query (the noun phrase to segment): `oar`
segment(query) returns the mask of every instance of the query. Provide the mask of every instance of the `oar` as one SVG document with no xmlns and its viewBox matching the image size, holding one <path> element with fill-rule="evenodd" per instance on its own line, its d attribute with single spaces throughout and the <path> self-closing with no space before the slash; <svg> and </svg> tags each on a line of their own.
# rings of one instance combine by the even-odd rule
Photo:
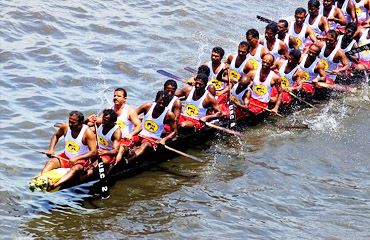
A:
<svg viewBox="0 0 370 240">
<path fill-rule="evenodd" d="M 240 132 L 230 129 L 219 126 L 218 125 L 207 122 L 204 122 L 205 124 L 206 125 L 213 128 L 223 131 L 227 133 L 232 134 L 238 136 L 242 136 L 244 135 Z M 191 118 L 200 122 L 201 122 L 199 118 L 193 117 L 182 113 L 180 114 L 189 118 Z"/>
<path fill-rule="evenodd" d="M 48 152 L 44 151 L 37 150 L 32 148 L 28 146 L 17 143 L 15 143 L 15 144 L 28 149 L 35 151 L 39 153 L 46 154 L 44 155 L 49 155 Z M 62 160 L 69 162 L 70 162 L 70 160 L 59 156 L 57 155 L 52 154 L 52 155 L 49 156 Z"/>
<path fill-rule="evenodd" d="M 158 73 L 173 79 L 184 83 L 187 84 L 189 83 L 185 80 L 166 71 L 164 70 L 157 70 L 157 74 Z"/>
<path fill-rule="evenodd" d="M 64 124 L 62 123 L 56 123 L 55 122 L 54 127 L 60 127 Z"/>
<path fill-rule="evenodd" d="M 291 92 L 289 92 L 289 94 L 297 99 L 302 102 L 306 104 L 312 108 L 320 112 L 322 112 L 322 111 L 321 109 L 306 101 L 298 96 Z"/>
<path fill-rule="evenodd" d="M 191 159 L 199 162 L 203 162 L 203 160 L 197 157 L 183 152 L 168 146 L 169 145 L 163 144 L 162 144 L 158 141 L 156 141 L 154 140 L 141 135 L 140 136 L 140 137 L 149 141 L 159 144 L 163 145 L 165 148 L 178 154 Z"/>
<path fill-rule="evenodd" d="M 347 56 L 348 58 L 351 55 L 362 52 L 362 51 L 366 50 L 370 50 L 370 43 L 368 43 L 364 45 L 357 48 L 351 50 L 345 53 Z"/>
<path fill-rule="evenodd" d="M 230 128 L 234 128 L 236 125 L 236 121 L 234 111 L 234 105 L 231 100 L 232 94 L 232 87 L 230 82 L 229 73 L 228 71 L 227 74 L 227 75 L 229 90 L 228 102 L 229 114 Z"/>
<path fill-rule="evenodd" d="M 261 16 L 257 15 L 257 19 L 263 22 L 268 23 L 277 23 L 275 21 L 265 18 Z"/>
<path fill-rule="evenodd" d="M 269 109 L 258 105 L 250 102 L 248 103 L 254 106 L 258 107 L 265 110 L 269 112 L 273 112 L 273 111 Z M 283 118 L 284 116 L 278 113 L 276 113 L 276 115 Z"/>
<path fill-rule="evenodd" d="M 197 70 L 193 68 L 189 67 L 185 67 L 184 69 L 194 74 L 197 74 Z"/>
<path fill-rule="evenodd" d="M 101 187 L 102 194 L 101 192 L 102 199 L 106 199 L 110 197 L 109 188 L 107 180 L 107 176 L 103 161 L 99 155 L 98 156 L 98 165 L 99 175 Z M 94 123 L 95 133 L 97 148 L 97 149 L 99 148 L 98 133 L 96 123 Z"/>
<path fill-rule="evenodd" d="M 330 84 L 322 82 L 317 82 L 317 85 L 321 87 L 335 90 L 340 91 L 354 93 L 358 92 L 357 91 L 357 89 L 353 87 L 347 86 L 336 84 Z M 313 84 L 315 83 L 308 82 L 308 84 Z"/>
</svg>

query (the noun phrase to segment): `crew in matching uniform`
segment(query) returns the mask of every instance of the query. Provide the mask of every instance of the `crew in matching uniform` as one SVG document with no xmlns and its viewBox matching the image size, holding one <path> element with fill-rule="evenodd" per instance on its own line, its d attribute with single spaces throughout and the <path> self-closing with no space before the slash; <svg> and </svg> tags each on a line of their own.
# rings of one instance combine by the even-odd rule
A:
<svg viewBox="0 0 370 240">
<path fill-rule="evenodd" d="M 358 23 L 356 11 L 356 7 L 353 1 L 351 0 L 336 0 L 335 3 L 335 7 L 338 7 L 343 13 L 348 23 L 350 23 L 352 22 L 356 24 Z M 340 27 L 337 29 L 341 29 Z"/>
<path fill-rule="evenodd" d="M 245 41 L 243 41 L 239 43 L 238 49 L 238 53 L 236 54 L 230 54 L 226 60 L 225 62 L 229 69 L 228 74 L 229 72 L 229 78 L 231 82 L 236 83 L 237 83 L 241 76 L 249 71 L 255 67 L 249 62 L 248 61 L 247 55 L 249 51 L 249 43 Z"/>
<path fill-rule="evenodd" d="M 252 81 L 248 74 L 244 74 L 239 81 L 239 82 L 235 84 L 232 88 L 230 101 L 235 105 L 234 112 L 236 120 L 242 119 L 248 116 L 249 109 L 247 104 L 246 103 L 247 98 L 250 93 L 251 89 L 250 87 Z M 229 113 L 228 108 L 225 108 L 225 112 L 227 112 L 227 117 L 229 117 Z M 224 110 L 223 107 L 222 110 Z"/>
<path fill-rule="evenodd" d="M 296 39 L 288 34 L 289 25 L 287 21 L 284 19 L 280 19 L 277 24 L 278 28 L 278 31 L 276 37 L 277 38 L 284 42 L 288 47 L 288 52 L 293 49 L 299 49 L 298 43 L 297 43 Z"/>
<path fill-rule="evenodd" d="M 339 45 L 345 54 L 347 52 L 358 47 L 357 41 L 354 38 L 354 36 L 357 30 L 357 24 L 353 22 L 351 22 L 347 24 L 344 31 L 344 34 L 339 36 L 337 44 Z M 350 63 L 358 63 L 359 58 L 358 53 L 356 53 L 354 54 L 348 55 L 347 57 Z"/>
<path fill-rule="evenodd" d="M 277 24 L 273 22 L 268 24 L 265 29 L 265 39 L 260 41 L 260 45 L 261 43 L 274 57 L 275 61 L 276 61 L 283 57 L 286 58 L 288 57 L 288 45 L 276 37 L 276 36 L 278 32 L 278 28 Z"/>
<path fill-rule="evenodd" d="M 308 13 L 309 13 L 306 18 L 304 23 L 310 27 L 311 27 L 313 31 L 314 31 L 317 38 L 321 37 L 321 36 L 326 34 L 326 33 L 329 29 L 329 24 L 327 19 L 319 12 L 320 8 L 320 1 L 318 0 L 309 0 L 308 3 Z M 308 43 L 312 44 L 312 40 L 308 39 Z"/>
<path fill-rule="evenodd" d="M 369 19 L 370 4 L 370 0 L 353 0 L 354 5 L 355 3 L 357 18 L 359 26 L 360 25 L 364 22 Z"/>
<path fill-rule="evenodd" d="M 265 47 L 263 45 L 259 44 L 259 32 L 255 29 L 249 29 L 246 33 L 246 37 L 247 41 L 249 44 L 249 52 L 247 55 L 248 62 L 252 64 L 253 68 L 251 69 L 254 70 L 261 67 L 262 59 L 265 54 L 269 53 L 269 50 Z"/>
<path fill-rule="evenodd" d="M 323 6 L 320 7 L 320 14 L 326 17 L 329 23 L 329 26 L 330 30 L 337 30 L 337 27 L 341 27 L 340 26 L 344 27 L 348 22 L 341 9 L 337 8 L 334 4 L 334 0 L 324 0 L 323 2 Z"/>
</svg>

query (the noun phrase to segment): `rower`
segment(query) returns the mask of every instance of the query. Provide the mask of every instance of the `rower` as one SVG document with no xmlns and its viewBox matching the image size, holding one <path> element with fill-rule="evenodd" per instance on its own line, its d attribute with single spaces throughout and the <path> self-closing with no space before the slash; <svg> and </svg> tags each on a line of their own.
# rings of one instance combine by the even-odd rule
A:
<svg viewBox="0 0 370 240">
<path fill-rule="evenodd" d="M 289 56 L 287 60 L 280 60 L 275 62 L 271 69 L 278 69 L 278 74 L 281 78 L 281 84 L 283 88 L 282 101 L 284 105 L 289 105 L 291 101 L 291 96 L 289 92 L 297 91 L 301 90 L 302 86 L 302 82 L 303 70 L 299 68 L 299 63 L 301 56 L 301 51 L 294 49 L 290 51 Z M 279 93 L 276 88 L 273 88 L 271 96 L 271 103 L 277 100 Z"/>
<path fill-rule="evenodd" d="M 348 23 L 350 23 L 352 22 L 356 24 L 358 23 L 356 11 L 356 7 L 353 1 L 351 0 L 336 0 L 335 3 L 335 7 L 337 7 L 342 10 L 343 13 L 346 18 Z"/>
<path fill-rule="evenodd" d="M 139 140 L 134 143 L 141 145 L 137 148 L 136 148 L 133 155 L 128 157 L 126 160 L 127 163 L 133 162 L 132 161 L 150 150 L 155 151 L 158 144 L 165 144 L 169 140 L 177 136 L 177 128 L 175 120 L 175 114 L 166 107 L 170 101 L 169 95 L 164 91 L 159 91 L 156 96 L 155 102 L 151 102 L 145 103 L 138 107 L 136 111 L 138 115 L 144 114 L 142 122 L 142 127 L 143 129 L 138 136 L 139 136 Z M 170 124 L 171 132 L 165 137 L 161 138 L 161 135 L 164 129 L 165 124 Z"/>
<path fill-rule="evenodd" d="M 265 29 L 265 39 L 260 41 L 260 45 L 261 43 L 274 57 L 275 61 L 279 60 L 282 57 L 287 58 L 288 56 L 288 46 L 284 42 L 279 39 L 275 37 L 278 32 L 278 25 L 274 22 L 268 24 Z"/>
<path fill-rule="evenodd" d="M 247 41 L 249 44 L 249 52 L 247 55 L 248 62 L 250 62 L 253 66 L 253 70 L 257 69 L 257 68 L 261 67 L 262 59 L 265 54 L 269 53 L 269 50 L 265 47 L 263 45 L 259 44 L 259 32 L 255 29 L 249 29 L 246 33 L 246 37 Z"/>
<path fill-rule="evenodd" d="M 211 62 L 208 61 L 203 64 L 208 66 L 210 70 L 210 74 L 208 78 L 208 81 L 213 84 L 216 90 L 216 96 L 220 96 L 228 92 L 228 88 L 227 83 L 228 82 L 222 81 L 222 74 L 224 71 L 225 67 L 225 63 L 221 62 L 224 55 L 224 50 L 220 47 L 215 47 L 212 49 L 211 58 Z"/>
<path fill-rule="evenodd" d="M 324 64 L 325 66 L 325 70 L 327 73 L 327 83 L 334 84 L 336 77 L 339 73 L 344 73 L 349 67 L 348 60 L 340 46 L 337 42 L 338 35 L 335 30 L 329 30 L 326 36 L 325 41 L 316 43 L 321 49 L 319 56 Z M 342 68 L 338 69 L 338 64 L 342 65 Z"/>
<path fill-rule="evenodd" d="M 370 52 L 369 50 L 365 50 L 359 53 L 359 60 L 358 64 L 355 64 L 355 69 L 359 71 L 363 70 L 367 70 L 370 69 Z M 358 44 L 359 46 L 360 47 L 369 43 L 370 43 L 370 33 L 369 28 L 363 29 L 365 28 L 361 28 L 359 32 L 360 32 Z"/>
<path fill-rule="evenodd" d="M 122 157 L 130 153 L 134 145 L 135 140 L 137 140 L 137 135 L 142 129 L 140 120 L 135 110 L 130 106 L 126 104 L 127 98 L 127 93 L 125 89 L 121 88 L 118 88 L 114 90 L 113 100 L 114 106 L 109 106 L 105 109 L 113 109 L 117 114 L 117 120 L 116 124 L 120 127 L 122 135 L 121 140 L 120 148 L 116 158 L 117 163 L 121 161 Z M 94 114 L 90 116 L 89 115 L 88 120 L 90 124 L 96 122 L 99 124 L 102 122 L 102 114 L 98 117 Z"/>
<path fill-rule="evenodd" d="M 248 106 L 246 103 L 248 92 L 250 95 L 251 88 L 250 88 L 252 81 L 252 79 L 247 75 L 249 74 L 244 74 L 241 78 L 238 83 L 237 83 L 232 87 L 232 91 L 230 101 L 236 106 L 234 109 L 235 116 L 236 120 L 245 118 L 248 114 L 248 110 L 249 110 Z M 229 109 L 227 105 L 224 109 L 224 105 L 221 109 L 227 113 L 227 117 L 229 117 Z"/>
<path fill-rule="evenodd" d="M 323 0 L 323 6 L 320 7 L 320 14 L 326 17 L 329 23 L 329 26 L 330 30 L 337 30 L 337 27 L 340 27 L 340 25 L 344 27 L 348 22 L 342 11 L 342 10 L 335 6 L 334 5 L 334 0 Z"/>
<path fill-rule="evenodd" d="M 251 94 L 247 94 L 244 105 L 248 105 L 248 110 L 255 115 L 259 114 L 265 111 L 271 98 L 272 87 L 275 86 L 278 92 L 278 95 L 274 108 L 270 110 L 272 114 L 277 114 L 281 101 L 281 84 L 280 77 L 273 72 L 271 68 L 274 62 L 274 58 L 272 54 L 269 53 L 264 56 L 262 60 L 262 64 L 261 68 L 251 71 L 247 74 L 250 79 L 253 79 L 253 82 Z"/>
<path fill-rule="evenodd" d="M 175 93 L 177 89 L 177 82 L 171 79 L 169 80 L 167 80 L 164 84 L 164 90 L 169 96 L 170 101 L 168 103 L 166 106 L 169 110 L 175 114 L 175 120 L 177 124 L 179 118 L 181 114 L 182 106 L 182 104 L 180 100 L 176 95 L 175 97 Z"/>
<path fill-rule="evenodd" d="M 55 155 L 54 150 L 57 143 L 60 137 L 64 135 L 65 141 L 65 149 L 63 153 L 58 155 L 61 159 L 54 157 L 48 160 L 41 173 L 42 174 L 56 168 L 70 168 L 70 170 L 58 181 L 49 185 L 49 191 L 56 188 L 67 182 L 77 175 L 81 175 L 91 165 L 91 159 L 97 155 L 97 150 L 95 136 L 92 130 L 87 125 L 83 124 L 84 117 L 82 113 L 77 111 L 73 111 L 69 113 L 69 118 L 68 123 L 64 123 L 54 134 L 51 139 L 49 149 L 47 153 L 49 157 Z M 64 159 L 69 159 L 69 161 L 63 160 Z"/>
<path fill-rule="evenodd" d="M 344 34 L 339 36 L 338 39 L 338 43 L 343 51 L 345 53 L 349 51 L 358 47 L 357 41 L 354 38 L 354 36 L 357 31 L 357 24 L 353 22 L 351 22 L 347 24 L 344 31 Z M 347 56 L 349 61 L 351 62 L 358 63 L 359 55 L 360 54 L 357 53 Z"/>
<path fill-rule="evenodd" d="M 236 83 L 238 82 L 242 75 L 249 72 L 249 71 L 254 69 L 254 66 L 250 63 L 252 62 L 248 62 L 247 56 L 249 49 L 249 43 L 245 41 L 243 41 L 239 43 L 238 49 L 238 53 L 236 54 L 230 54 L 228 57 L 225 62 L 229 68 L 229 78 L 231 82 Z"/>
<path fill-rule="evenodd" d="M 116 162 L 116 157 L 118 153 L 120 148 L 121 136 L 122 134 L 120 128 L 116 123 L 117 119 L 117 113 L 112 109 L 104 109 L 103 112 L 102 121 L 96 132 L 98 141 L 98 149 L 97 149 L 99 157 L 101 158 L 105 166 L 112 167 Z M 91 176 L 94 172 L 99 169 L 98 166 L 98 161 L 95 161 L 87 171 L 87 177 Z"/>
<path fill-rule="evenodd" d="M 327 18 L 323 16 L 323 15 L 319 13 L 320 5 L 320 1 L 318 0 L 309 0 L 308 3 L 308 13 L 309 13 L 306 18 L 304 23 L 311 27 L 315 33 L 317 38 L 321 38 L 321 36 L 326 34 L 326 33 L 329 29 L 329 24 Z M 309 41 L 307 42 L 312 44 L 312 40 L 307 40 Z"/>
<path fill-rule="evenodd" d="M 278 28 L 278 31 L 276 37 L 277 38 L 284 42 L 288 47 L 288 51 L 290 51 L 292 49 L 299 49 L 297 42 L 294 37 L 290 36 L 288 33 L 288 22 L 284 19 L 280 19 L 277 24 Z"/>
<path fill-rule="evenodd" d="M 182 96 L 186 98 L 182 113 L 178 122 L 179 128 L 184 129 L 199 129 L 203 127 L 205 123 L 223 116 L 223 114 L 220 110 L 219 106 L 216 100 L 213 95 L 209 93 L 206 87 L 208 80 L 207 75 L 201 73 L 197 75 L 195 80 L 196 82 L 194 87 L 185 87 L 180 90 L 176 92 L 176 96 L 180 97 Z M 212 112 L 211 116 L 206 114 L 208 110 Z"/>
<path fill-rule="evenodd" d="M 187 83 L 192 86 L 196 85 L 195 84 L 195 79 L 198 74 L 202 73 L 207 75 L 209 79 L 210 75 L 210 67 L 209 69 L 208 65 L 202 65 L 198 67 L 198 69 L 197 74 L 193 76 L 189 79 Z M 208 80 L 206 88 L 213 96 L 217 97 L 216 96 L 216 89 L 214 85 L 209 81 Z"/>
<path fill-rule="evenodd" d="M 326 82 L 326 78 L 325 67 L 324 63 L 322 61 L 321 62 L 319 57 L 318 57 L 320 53 L 320 48 L 316 45 L 314 44 L 309 47 L 307 54 L 303 54 L 302 59 L 300 64 L 300 68 L 303 70 L 303 74 L 302 78 L 303 84 L 301 91 L 308 97 L 310 97 L 314 95 L 315 91 L 314 86 L 319 82 Z"/>
<path fill-rule="evenodd" d="M 357 17 L 358 21 L 358 25 L 359 23 L 360 25 L 364 22 L 369 19 L 370 4 L 370 0 L 353 0 L 354 5 L 355 3 Z"/>
<path fill-rule="evenodd" d="M 306 10 L 303 8 L 297 8 L 295 11 L 295 22 L 291 22 L 289 26 L 289 30 L 288 32 L 291 36 L 295 38 L 298 46 L 301 51 L 305 48 L 306 44 L 306 38 L 310 38 L 311 42 L 315 43 L 317 40 L 316 35 L 312 28 L 308 26 L 308 25 L 304 23 L 306 16 Z"/>
</svg>

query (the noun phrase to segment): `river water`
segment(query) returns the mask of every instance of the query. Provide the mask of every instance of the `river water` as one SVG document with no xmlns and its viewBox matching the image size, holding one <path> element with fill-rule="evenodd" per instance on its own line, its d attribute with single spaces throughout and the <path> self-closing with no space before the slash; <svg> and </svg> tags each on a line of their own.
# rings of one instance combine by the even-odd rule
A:
<svg viewBox="0 0 370 240">
<path fill-rule="evenodd" d="M 369 113 L 370 108 L 368 84 L 359 85 L 359 94 L 342 93 L 315 104 L 325 110 L 322 114 L 310 108 L 303 108 L 283 119 L 273 117 L 258 125 L 244 128 L 245 137 L 238 139 L 228 136 L 221 136 L 187 151 L 204 159 L 202 164 L 181 157 L 177 157 L 141 174 L 118 182 L 111 188 L 111 197 L 107 200 L 92 198 L 87 189 L 82 187 L 49 194 L 28 191 L 28 183 L 43 167 L 47 159 L 41 154 L 15 144 L 25 144 L 39 150 L 46 150 L 54 130 L 53 124 L 67 120 L 69 110 L 80 110 L 86 115 L 99 112 L 111 103 L 113 89 L 122 86 L 128 90 L 128 103 L 135 107 L 146 101 L 151 101 L 166 79 L 155 72 L 160 68 L 186 78 L 191 74 L 182 69 L 187 66 L 195 67 L 209 59 L 213 46 L 222 46 L 228 54 L 235 52 L 247 29 L 254 27 L 263 33 L 265 24 L 257 21 L 256 14 L 276 20 L 285 17 L 291 19 L 299 1 L 208 1 L 170 1 L 160 0 L 127 2 L 118 0 L 106 1 L 29 1 L 14 0 L 1 2 L 0 60 L 1 64 L 0 98 L 1 140 L 0 151 L 0 238 L 7 239 L 59 238 L 72 239 L 369 239 L 370 198 L 369 147 L 370 140 Z M 309 126 L 305 128 L 285 128 L 291 126 Z M 64 147 L 59 143 L 58 151 Z"/>
</svg>

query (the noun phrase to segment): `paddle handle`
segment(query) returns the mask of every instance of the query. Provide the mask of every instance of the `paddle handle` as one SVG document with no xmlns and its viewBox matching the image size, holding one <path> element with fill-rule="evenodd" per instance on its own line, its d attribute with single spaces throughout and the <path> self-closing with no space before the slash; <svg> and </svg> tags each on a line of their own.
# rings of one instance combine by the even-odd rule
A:
<svg viewBox="0 0 370 240">
<path fill-rule="evenodd" d="M 258 107 L 265 110 L 269 112 L 273 112 L 273 111 L 269 109 L 258 105 L 250 102 L 248 103 L 254 106 Z M 280 117 L 284 117 L 284 116 L 278 113 L 275 114 Z"/>
<path fill-rule="evenodd" d="M 295 93 L 289 92 L 289 94 L 297 99 L 302 102 L 306 104 L 312 108 L 320 112 L 321 112 L 323 111 L 319 108 L 308 102 L 294 94 Z"/>
<path fill-rule="evenodd" d="M 164 70 L 157 70 L 157 74 L 158 73 L 162 75 L 166 76 L 175 80 L 182 82 L 186 84 L 187 84 L 189 83 L 185 80 L 179 77 L 168 72 Z"/>
</svg>

